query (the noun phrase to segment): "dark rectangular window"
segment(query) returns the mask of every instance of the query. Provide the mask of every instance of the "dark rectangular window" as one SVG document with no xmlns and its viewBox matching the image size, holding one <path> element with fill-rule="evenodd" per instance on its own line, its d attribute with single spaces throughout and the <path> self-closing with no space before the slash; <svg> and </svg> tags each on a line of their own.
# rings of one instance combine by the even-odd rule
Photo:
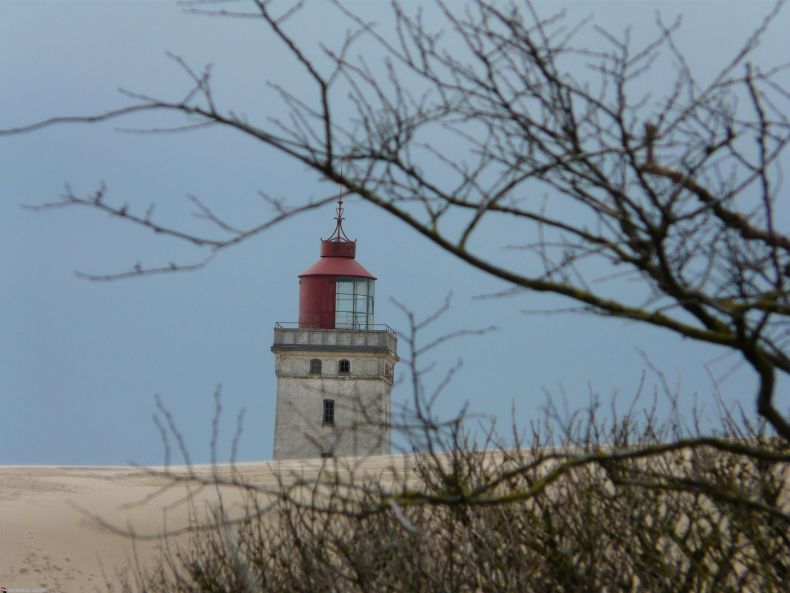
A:
<svg viewBox="0 0 790 593">
<path fill-rule="evenodd" d="M 334 400 L 329 399 L 325 399 L 323 402 L 323 424 L 334 424 Z"/>
<path fill-rule="evenodd" d="M 312 359 L 310 362 L 310 374 L 321 374 L 322 370 L 322 361 L 319 359 Z"/>
<path fill-rule="evenodd" d="M 345 360 L 340 360 L 338 364 L 338 373 L 341 374 L 346 374 L 350 373 L 350 363 L 349 361 L 344 359 Z"/>
</svg>

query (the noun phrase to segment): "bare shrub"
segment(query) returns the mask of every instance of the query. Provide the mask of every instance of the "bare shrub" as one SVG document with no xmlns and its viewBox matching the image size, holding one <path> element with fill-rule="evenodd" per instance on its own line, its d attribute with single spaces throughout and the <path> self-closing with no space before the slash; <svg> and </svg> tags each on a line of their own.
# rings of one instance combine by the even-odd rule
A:
<svg viewBox="0 0 790 593">
<path fill-rule="evenodd" d="M 790 499 L 788 495 L 788 451 L 785 443 L 753 429 L 750 434 L 729 432 L 716 439 L 699 437 L 664 443 L 650 436 L 667 429 L 650 425 L 624 433 L 620 422 L 602 434 L 600 422 L 593 437 L 548 448 L 536 433 L 526 447 L 479 450 L 453 425 L 444 428 L 461 446 L 448 451 L 389 458 L 387 467 L 372 465 L 377 459 L 328 459 L 313 479 L 299 479 L 282 472 L 282 486 L 272 503 L 271 494 L 249 486 L 246 518 L 239 520 L 217 511 L 207 528 L 195 534 L 188 548 L 170 550 L 155 570 L 126 585 L 126 591 L 168 592 L 313 591 L 785 591 L 790 565 Z M 616 434 L 637 445 L 613 448 L 610 438 Z M 596 421 L 590 414 L 582 428 Z"/>
</svg>

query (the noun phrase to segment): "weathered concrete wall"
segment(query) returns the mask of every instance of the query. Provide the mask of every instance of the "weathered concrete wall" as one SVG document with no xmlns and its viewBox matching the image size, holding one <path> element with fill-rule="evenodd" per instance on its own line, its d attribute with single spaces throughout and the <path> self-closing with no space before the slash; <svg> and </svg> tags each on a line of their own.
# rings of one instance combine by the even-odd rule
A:
<svg viewBox="0 0 790 593">
<path fill-rule="evenodd" d="M 300 347 L 276 333 L 272 349 L 276 356 L 277 394 L 274 446 L 274 460 L 318 457 L 322 455 L 349 456 L 389 454 L 391 450 L 390 417 L 393 369 L 397 360 L 395 340 L 389 335 L 380 348 L 371 348 L 367 343 L 375 341 L 368 336 L 351 343 L 338 348 L 337 337 L 324 336 L 320 343 L 306 344 Z M 324 424 L 324 399 L 333 399 L 335 408 L 333 424 Z M 322 363 L 321 375 L 310 373 L 310 359 L 319 359 Z M 339 360 L 349 360 L 350 373 L 338 373 Z"/>
</svg>

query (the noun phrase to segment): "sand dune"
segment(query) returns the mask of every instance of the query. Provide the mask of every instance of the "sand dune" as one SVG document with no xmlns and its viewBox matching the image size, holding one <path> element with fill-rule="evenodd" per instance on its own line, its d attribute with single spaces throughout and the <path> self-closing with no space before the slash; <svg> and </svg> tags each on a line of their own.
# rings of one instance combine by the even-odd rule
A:
<svg viewBox="0 0 790 593">
<path fill-rule="evenodd" d="M 116 574 L 136 559 L 147 565 L 160 546 L 160 541 L 154 537 L 165 530 L 174 531 L 188 528 L 191 520 L 188 506 L 183 502 L 187 491 L 184 483 L 162 491 L 171 481 L 141 469 L 131 467 L 33 466 L 0 466 L 0 585 L 13 589 L 47 589 L 49 593 L 79 593 L 107 590 L 108 583 L 117 590 Z M 318 460 L 270 462 L 237 464 L 236 469 L 243 480 L 267 488 L 277 489 L 276 471 L 291 478 L 315 476 L 321 464 Z M 360 473 L 374 476 L 399 463 L 395 457 L 382 456 L 350 461 Z M 219 499 L 214 488 L 205 488 L 193 497 L 196 502 L 194 511 L 199 515 Z M 241 495 L 226 489 L 222 494 L 224 504 L 238 507 Z M 154 539 L 124 537 L 101 522 Z M 202 477 L 211 477 L 211 466 L 197 466 L 193 469 Z M 219 466 L 220 475 L 229 476 L 229 467 Z"/>
</svg>

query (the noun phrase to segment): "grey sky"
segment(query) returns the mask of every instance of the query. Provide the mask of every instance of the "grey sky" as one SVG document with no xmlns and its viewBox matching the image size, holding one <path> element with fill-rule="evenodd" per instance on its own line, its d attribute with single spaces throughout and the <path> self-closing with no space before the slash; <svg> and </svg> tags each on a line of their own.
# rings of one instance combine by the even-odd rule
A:
<svg viewBox="0 0 790 593">
<path fill-rule="evenodd" d="M 173 413 L 196 461 L 207 461 L 215 385 L 223 384 L 222 456 L 226 457 L 239 409 L 247 410 L 239 458 L 249 460 L 271 457 L 275 385 L 271 343 L 273 323 L 297 319 L 298 275 L 318 258 L 319 239 L 332 232 L 331 207 L 299 217 L 223 254 L 200 272 L 95 284 L 75 277 L 74 270 L 99 273 L 126 270 L 138 260 L 150 265 L 198 258 L 189 247 L 119 223 L 91 211 L 70 210 L 33 214 L 19 205 L 53 200 L 68 182 L 76 192 L 91 193 L 103 180 L 109 188 L 108 199 L 142 211 L 153 201 L 162 220 L 178 224 L 194 211 L 185 195 L 198 195 L 244 225 L 270 214 L 256 190 L 296 201 L 332 191 L 311 173 L 248 139 L 213 130 L 163 136 L 120 133 L 115 128 L 157 126 L 166 121 L 149 115 L 98 125 L 60 126 L 0 141 L 0 463 L 84 464 L 157 463 L 163 459 L 160 439 L 151 419 L 156 393 Z M 519 311 L 565 306 L 563 301 L 531 294 L 499 300 L 478 300 L 473 297 L 507 288 L 503 283 L 468 268 L 370 206 L 352 199 L 347 205 L 347 233 L 358 240 L 357 259 L 378 278 L 376 322 L 403 327 L 403 318 L 388 300 L 392 296 L 424 316 L 442 303 L 448 291 L 454 293 L 453 306 L 435 332 L 498 325 L 498 332 L 454 342 L 435 354 L 445 369 L 461 357 L 465 365 L 438 407 L 447 416 L 468 400 L 472 411 L 496 417 L 507 433 L 513 404 L 520 427 L 537 417 L 548 391 L 565 394 L 570 409 L 587 404 L 591 392 L 628 402 L 638 388 L 644 369 L 642 350 L 689 403 L 696 397 L 713 416 L 712 384 L 705 368 L 720 352 L 655 329 L 577 315 L 527 316 Z M 0 129 L 60 114 L 88 114 L 124 104 L 117 87 L 164 96 L 187 88 L 181 71 L 164 53 L 174 52 L 198 67 L 212 61 L 219 102 L 259 118 L 283 110 L 264 83 L 269 79 L 299 90 L 304 82 L 261 24 L 184 15 L 171 1 L 0 1 Z M 683 12 L 685 22 L 678 39 L 692 66 L 707 76 L 730 56 L 772 6 L 767 2 L 588 2 L 569 3 L 572 16 L 592 13 L 615 32 L 632 23 L 635 39 L 652 32 L 657 7 L 668 21 Z M 314 52 L 318 40 L 337 44 L 347 26 L 326 3 L 309 2 L 295 35 Z M 790 15 L 785 9 L 758 55 L 773 64 L 790 56 Z M 720 385 L 725 399 L 753 410 L 753 379 L 744 367 Z M 348 6 L 385 22 L 386 2 L 350 2 Z M 407 403 L 409 393 L 402 385 L 395 390 L 395 402 Z M 503 247 L 494 234 L 486 239 L 494 251 Z M 777 403 L 787 410 L 786 384 Z M 726 372 L 729 361 L 713 366 L 714 373 Z M 559 2 L 537 4 L 552 11 Z M 653 84 L 663 88 L 659 69 Z M 656 381 L 648 372 L 648 392 Z"/>
</svg>

